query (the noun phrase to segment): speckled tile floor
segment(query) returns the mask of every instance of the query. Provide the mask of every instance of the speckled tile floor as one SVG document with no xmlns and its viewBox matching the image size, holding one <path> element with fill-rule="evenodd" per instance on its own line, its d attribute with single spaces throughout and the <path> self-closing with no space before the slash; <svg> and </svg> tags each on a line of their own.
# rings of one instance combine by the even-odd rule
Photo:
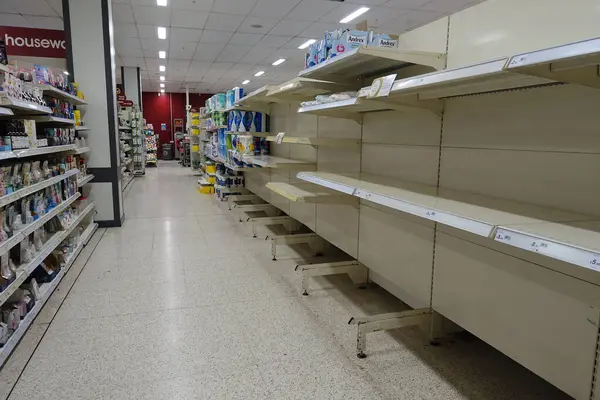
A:
<svg viewBox="0 0 600 400">
<path fill-rule="evenodd" d="M 13 400 L 90 399 L 266 399 L 371 399 L 442 400 L 568 399 L 564 394 L 469 334 L 456 335 L 439 347 L 429 347 L 425 336 L 415 328 L 370 334 L 368 338 L 368 359 L 360 360 L 355 357 L 355 327 L 346 325 L 350 316 L 402 310 L 403 304 L 378 287 L 356 290 L 344 276 L 312 280 L 310 297 L 300 296 L 300 279 L 293 271 L 295 252 L 280 252 L 277 263 L 270 260 L 268 243 L 254 238 L 231 215 L 224 203 L 195 191 L 195 177 L 172 161 L 148 170 L 146 177 L 138 178 L 125 201 L 127 220 L 122 229 L 99 230 L 80 258 L 0 374 L 0 398 Z"/>
</svg>

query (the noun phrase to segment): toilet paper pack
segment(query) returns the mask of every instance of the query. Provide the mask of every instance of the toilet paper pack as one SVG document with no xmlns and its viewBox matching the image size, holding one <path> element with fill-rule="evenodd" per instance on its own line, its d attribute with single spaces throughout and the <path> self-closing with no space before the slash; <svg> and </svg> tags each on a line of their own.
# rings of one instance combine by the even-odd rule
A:
<svg viewBox="0 0 600 400">
<path fill-rule="evenodd" d="M 339 33 L 336 38 L 334 33 L 332 40 L 332 44 L 329 56 L 331 58 L 360 47 L 362 45 L 368 45 L 371 41 L 371 32 L 356 30 L 346 30 Z"/>
</svg>

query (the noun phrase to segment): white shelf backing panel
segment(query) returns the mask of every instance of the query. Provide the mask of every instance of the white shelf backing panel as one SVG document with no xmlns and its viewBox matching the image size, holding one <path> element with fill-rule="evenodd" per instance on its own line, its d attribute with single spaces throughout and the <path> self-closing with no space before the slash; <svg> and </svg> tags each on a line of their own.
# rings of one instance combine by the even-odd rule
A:
<svg viewBox="0 0 600 400">
<path fill-rule="evenodd" d="M 378 204 L 481 236 L 492 238 L 498 226 L 503 225 L 540 223 L 546 221 L 557 222 L 588 221 L 589 216 L 521 203 L 448 190 L 440 190 L 440 196 L 436 195 L 437 187 L 365 174 L 353 174 L 345 175 L 322 172 L 301 172 L 296 176 L 300 179 L 361 198 Z"/>
<path fill-rule="evenodd" d="M 266 185 L 267 188 L 285 198 L 293 202 L 312 203 L 356 204 L 356 199 L 342 193 L 309 183 L 294 183 L 294 184 L 282 182 L 268 182 Z"/>
<path fill-rule="evenodd" d="M 598 71 L 600 63 L 600 37 L 587 40 L 521 54 L 511 57 L 506 67 L 508 71 L 554 80 L 567 83 L 572 83 L 595 88 L 600 88 L 600 77 Z"/>
<path fill-rule="evenodd" d="M 247 160 L 253 164 L 263 168 L 291 169 L 300 169 L 313 170 L 317 167 L 314 163 L 290 159 L 273 156 L 245 156 L 245 161 Z"/>
<path fill-rule="evenodd" d="M 318 80 L 303 78 L 296 78 L 277 86 L 276 86 L 268 92 L 267 99 L 273 102 L 280 103 L 289 103 L 300 102 L 313 99 L 318 95 L 342 91 L 348 88 L 347 87 L 333 82 Z"/>
<path fill-rule="evenodd" d="M 44 94 L 54 97 L 62 99 L 74 105 L 84 105 L 88 104 L 86 101 L 76 96 L 56 88 L 50 85 L 42 84 L 36 84 L 35 86 L 43 90 Z"/>
<path fill-rule="evenodd" d="M 298 75 L 301 77 L 332 81 L 348 81 L 355 80 L 361 77 L 377 75 L 381 71 L 396 69 L 412 65 L 421 65 L 431 67 L 438 70 L 444 68 L 446 63 L 446 56 L 443 54 L 427 52 L 405 50 L 366 46 L 361 46 L 353 50 L 301 71 Z"/>
<path fill-rule="evenodd" d="M 48 115 L 52 113 L 52 111 L 50 108 L 33 103 L 16 99 L 14 99 L 3 94 L 0 94 L 0 106 L 11 109 L 14 114 L 25 115 Z"/>
<path fill-rule="evenodd" d="M 505 67 L 508 62 L 508 57 L 482 63 L 453 69 L 444 70 L 399 80 L 394 83 L 389 97 L 392 99 L 404 96 L 416 95 L 419 100 L 438 99 L 456 96 L 476 94 L 502 90 L 535 86 L 554 83 L 554 81 L 505 71 Z"/>
<path fill-rule="evenodd" d="M 497 349 L 577 399 L 588 399 L 590 383 L 594 364 L 598 327 L 597 286 L 499 252 L 438 231 L 436 239 L 433 302 L 433 309 L 482 339 Z M 580 293 L 595 293 L 596 304 L 581 300 Z M 550 304 L 553 312 L 544 312 Z"/>
<path fill-rule="evenodd" d="M 498 227 L 495 237 L 496 241 L 563 261 L 572 264 L 596 271 L 600 271 L 600 221 L 592 221 L 568 224 L 549 223 L 529 224 L 517 224 Z"/>
</svg>

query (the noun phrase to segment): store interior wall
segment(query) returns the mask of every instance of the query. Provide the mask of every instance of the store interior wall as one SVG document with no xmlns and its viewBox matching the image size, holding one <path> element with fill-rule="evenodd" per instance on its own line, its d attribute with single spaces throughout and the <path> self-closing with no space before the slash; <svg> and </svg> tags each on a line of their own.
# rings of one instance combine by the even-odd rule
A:
<svg viewBox="0 0 600 400">
<path fill-rule="evenodd" d="M 142 92 L 142 101 L 144 109 L 143 115 L 148 124 L 152 124 L 154 128 L 154 132 L 159 135 L 159 144 L 168 143 L 173 140 L 174 132 L 174 119 L 179 118 L 185 119 L 186 115 L 185 107 L 186 105 L 185 93 L 163 93 L 159 95 L 157 92 Z M 190 103 L 193 108 L 198 109 L 204 106 L 205 102 L 212 94 L 204 94 L 190 93 Z M 161 123 L 166 123 L 166 130 L 161 131 Z"/>
</svg>

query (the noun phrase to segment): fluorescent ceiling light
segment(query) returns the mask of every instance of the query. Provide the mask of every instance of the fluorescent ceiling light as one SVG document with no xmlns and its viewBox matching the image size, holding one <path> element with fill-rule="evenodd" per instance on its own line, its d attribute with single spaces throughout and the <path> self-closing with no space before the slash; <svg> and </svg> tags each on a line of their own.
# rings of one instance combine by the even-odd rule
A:
<svg viewBox="0 0 600 400">
<path fill-rule="evenodd" d="M 285 59 L 281 58 L 283 59 L 279 59 L 272 64 L 273 66 L 277 66 L 285 62 L 287 60 Z"/>
<path fill-rule="evenodd" d="M 161 51 L 157 52 L 159 53 L 159 58 L 164 59 L 166 58 L 166 51 Z"/>
<path fill-rule="evenodd" d="M 157 0 L 157 5 L 160 6 L 167 6 L 168 0 Z"/>
<path fill-rule="evenodd" d="M 66 71 L 63 71 L 64 74 L 68 76 L 69 74 L 69 72 L 65 70 Z"/>
<path fill-rule="evenodd" d="M 363 14 L 370 10 L 369 9 L 368 7 L 361 7 L 338 22 L 342 23 L 348 23 Z"/>
<path fill-rule="evenodd" d="M 166 39 L 167 35 L 167 31 L 165 27 L 157 27 L 157 34 L 159 39 Z"/>
<path fill-rule="evenodd" d="M 160 83 L 160 87 L 163 88 L 165 87 L 165 84 L 164 83 Z"/>
<path fill-rule="evenodd" d="M 165 93 L 165 89 L 161 89 L 161 93 Z"/>
<path fill-rule="evenodd" d="M 166 70 L 166 66 L 162 65 L 159 66 L 159 71 L 161 72 L 165 72 Z"/>
<path fill-rule="evenodd" d="M 165 76 L 160 76 L 160 81 L 165 81 Z"/>
<path fill-rule="evenodd" d="M 314 39 L 310 39 L 298 47 L 298 49 L 304 49 L 308 47 L 312 44 L 316 42 L 316 40 Z"/>
<path fill-rule="evenodd" d="M 253 75 L 257 77 L 263 75 L 265 72 L 266 71 L 259 71 Z"/>
<path fill-rule="evenodd" d="M 249 82 L 250 84 L 250 80 L 245 80 L 241 83 L 244 85 L 248 84 Z"/>
</svg>

